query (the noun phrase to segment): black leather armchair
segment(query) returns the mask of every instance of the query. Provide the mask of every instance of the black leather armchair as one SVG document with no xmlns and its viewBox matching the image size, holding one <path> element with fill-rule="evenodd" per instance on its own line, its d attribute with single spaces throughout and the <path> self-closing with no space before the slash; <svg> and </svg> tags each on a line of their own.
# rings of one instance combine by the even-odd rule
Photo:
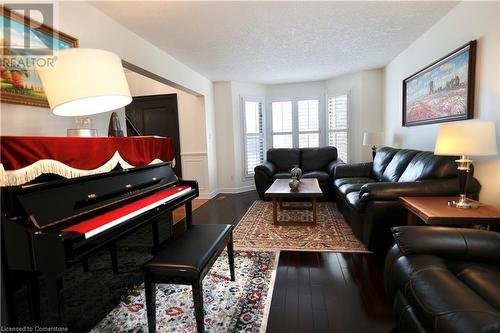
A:
<svg viewBox="0 0 500 333">
<path fill-rule="evenodd" d="M 459 193 L 457 166 L 455 162 L 456 157 L 436 156 L 431 152 L 384 147 L 377 150 L 374 162 L 338 165 L 335 169 L 335 175 L 334 186 L 337 198 L 337 205 L 346 220 L 351 226 L 356 237 L 364 243 L 371 251 L 385 252 L 393 241 L 389 229 L 394 226 L 405 225 L 407 220 L 407 211 L 397 202 L 400 196 L 455 196 Z M 468 196 L 477 199 L 481 186 L 475 178 L 471 177 L 468 186 Z"/>
<path fill-rule="evenodd" d="M 320 148 L 282 149 L 269 149 L 267 152 L 266 161 L 262 164 L 255 167 L 255 173 L 254 177 L 257 191 L 262 200 L 266 199 L 264 195 L 265 191 L 271 186 L 275 179 L 282 178 L 290 178 L 290 171 L 295 165 L 302 169 L 304 178 L 317 178 L 325 198 L 333 200 L 335 196 L 332 182 L 336 166 L 343 163 L 342 161 L 337 158 L 337 149 L 334 147 L 322 147 Z"/>
<path fill-rule="evenodd" d="M 500 233 L 480 230 L 421 226 L 404 226 L 391 228 L 396 242 L 386 256 L 384 279 L 386 292 L 394 301 L 394 311 L 399 332 L 411 333 L 436 332 L 444 333 L 459 332 L 475 333 L 500 332 Z"/>
</svg>

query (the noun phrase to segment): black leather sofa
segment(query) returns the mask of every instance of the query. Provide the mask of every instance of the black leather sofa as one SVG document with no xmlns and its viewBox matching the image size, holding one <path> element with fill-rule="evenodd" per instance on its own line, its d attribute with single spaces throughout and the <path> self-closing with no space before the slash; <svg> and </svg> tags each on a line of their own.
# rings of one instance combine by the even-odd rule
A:
<svg viewBox="0 0 500 333">
<path fill-rule="evenodd" d="M 325 198 L 334 200 L 335 196 L 332 183 L 335 168 L 338 164 L 343 162 L 337 158 L 337 149 L 334 147 L 322 147 L 320 148 L 301 148 L 285 149 L 281 148 L 268 150 L 264 163 L 255 167 L 255 173 L 254 177 L 257 191 L 261 199 L 265 201 L 264 192 L 271 186 L 275 179 L 284 178 L 290 178 L 290 172 L 293 167 L 297 166 L 302 169 L 304 178 L 317 178 Z"/>
<path fill-rule="evenodd" d="M 383 147 L 378 149 L 373 162 L 339 165 L 335 168 L 334 185 L 337 198 L 337 205 L 346 220 L 351 225 L 354 235 L 365 244 L 369 250 L 380 252 L 386 251 L 393 241 L 390 232 L 390 227 L 407 224 L 407 211 L 397 202 L 400 196 L 450 196 L 457 195 L 459 191 L 456 157 L 442 156 L 435 156 L 433 152 Z M 481 187 L 478 181 L 471 176 L 468 185 L 468 197 L 477 198 Z"/>
<path fill-rule="evenodd" d="M 477 333 L 487 333 L 500 332 L 500 233 L 480 230 L 421 226 L 403 226 L 393 228 L 392 231 L 396 242 L 386 256 L 384 279 L 386 292 L 394 301 L 394 311 L 399 332 L 410 333 L 439 332 L 444 333 L 458 332 Z"/>
</svg>

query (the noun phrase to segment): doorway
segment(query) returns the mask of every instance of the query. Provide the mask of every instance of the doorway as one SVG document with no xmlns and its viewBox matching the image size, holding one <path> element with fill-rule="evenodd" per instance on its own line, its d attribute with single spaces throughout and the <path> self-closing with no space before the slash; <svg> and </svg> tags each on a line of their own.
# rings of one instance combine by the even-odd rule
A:
<svg viewBox="0 0 500 333">
<path fill-rule="evenodd" d="M 132 103 L 126 106 L 127 131 L 128 135 L 147 135 L 166 136 L 171 137 L 174 143 L 175 153 L 175 166 L 173 169 L 178 177 L 182 177 L 181 154 L 179 127 L 179 120 L 177 98 L 177 94 L 164 94 L 160 95 L 134 96 Z"/>
</svg>

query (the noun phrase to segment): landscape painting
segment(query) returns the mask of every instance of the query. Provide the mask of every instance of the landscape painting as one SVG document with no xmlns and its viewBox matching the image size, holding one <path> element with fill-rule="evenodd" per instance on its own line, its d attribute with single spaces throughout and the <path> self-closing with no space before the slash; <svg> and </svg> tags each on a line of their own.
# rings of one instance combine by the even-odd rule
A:
<svg viewBox="0 0 500 333">
<path fill-rule="evenodd" d="M 45 58 L 40 57 L 41 52 L 45 50 L 50 53 L 54 50 L 77 47 L 77 40 L 65 34 L 55 31 L 50 27 L 33 22 L 33 24 L 25 25 L 24 17 L 1 6 L 0 25 L 0 46 L 3 50 L 2 59 L 0 66 L 1 102 L 47 107 L 49 106 L 39 77 L 35 69 L 37 65 L 42 66 Z M 29 34 L 29 48 L 24 47 L 24 42 L 26 30 Z M 31 28 L 32 25 L 37 28 Z M 29 29 L 25 29 L 28 25 Z"/>
<path fill-rule="evenodd" d="M 403 81 L 403 126 L 410 126 L 441 122 L 469 119 L 473 117 L 474 70 L 475 64 L 475 40 L 464 46 L 441 59 Z"/>
</svg>

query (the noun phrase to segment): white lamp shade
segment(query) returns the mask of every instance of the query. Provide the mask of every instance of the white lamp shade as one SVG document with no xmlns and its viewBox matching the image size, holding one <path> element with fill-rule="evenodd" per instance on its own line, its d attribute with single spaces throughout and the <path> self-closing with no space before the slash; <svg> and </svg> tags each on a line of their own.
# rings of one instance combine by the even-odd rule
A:
<svg viewBox="0 0 500 333">
<path fill-rule="evenodd" d="M 384 143 L 384 133 L 382 132 L 364 132 L 363 137 L 363 145 L 365 146 L 369 145 L 371 146 L 376 145 L 374 146 L 380 145 Z"/>
<path fill-rule="evenodd" d="M 120 58 L 115 54 L 104 50 L 71 48 L 63 50 L 55 53 L 54 67 L 42 68 L 38 70 L 49 104 L 54 114 L 64 116 L 81 116 L 105 112 L 117 109 L 130 103 L 132 99 Z"/>
<path fill-rule="evenodd" d="M 474 120 L 470 120 L 453 123 L 440 125 L 438 131 L 435 147 L 435 155 L 449 155 L 453 156 L 458 155 L 474 156 L 497 155 L 497 149 L 495 127 L 495 123 L 493 122 Z"/>
</svg>

